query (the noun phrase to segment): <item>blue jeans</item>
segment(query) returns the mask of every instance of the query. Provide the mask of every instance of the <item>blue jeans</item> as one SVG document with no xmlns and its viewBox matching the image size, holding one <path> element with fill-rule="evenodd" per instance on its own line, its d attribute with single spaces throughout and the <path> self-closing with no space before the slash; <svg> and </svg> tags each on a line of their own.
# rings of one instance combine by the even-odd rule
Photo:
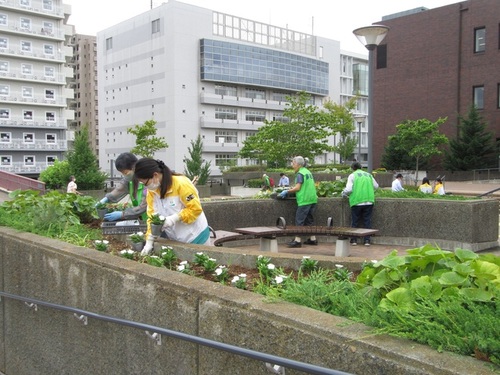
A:
<svg viewBox="0 0 500 375">
<path fill-rule="evenodd" d="M 373 209 L 373 205 L 359 205 L 351 207 L 351 227 L 355 228 L 359 228 L 359 221 L 362 220 L 362 224 L 361 228 L 371 229 L 371 220 Z M 370 242 L 370 236 L 364 236 L 364 242 Z M 357 242 L 356 237 L 351 238 L 351 242 Z"/>
<path fill-rule="evenodd" d="M 316 209 L 316 204 L 311 204 L 309 205 L 299 206 L 296 211 L 295 224 L 297 226 L 310 226 L 314 225 L 314 219 L 313 215 Z"/>
</svg>

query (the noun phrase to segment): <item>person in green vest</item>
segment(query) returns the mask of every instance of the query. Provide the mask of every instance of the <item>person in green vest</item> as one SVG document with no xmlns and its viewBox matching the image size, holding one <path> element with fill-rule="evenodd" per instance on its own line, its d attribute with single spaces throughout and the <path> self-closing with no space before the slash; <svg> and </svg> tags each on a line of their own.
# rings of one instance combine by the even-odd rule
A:
<svg viewBox="0 0 500 375">
<path fill-rule="evenodd" d="M 362 228 L 371 229 L 371 220 L 375 201 L 374 190 L 380 186 L 371 174 L 362 170 L 362 165 L 358 162 L 354 162 L 351 166 L 353 172 L 348 177 L 347 183 L 345 188 L 342 192 L 342 198 L 349 197 L 349 204 L 351 208 L 351 227 L 358 228 L 361 220 L 363 224 Z M 370 246 L 371 239 L 369 235 L 364 238 L 364 246 Z M 357 239 L 353 236 L 350 241 L 350 244 L 354 246 L 357 245 Z"/>
<path fill-rule="evenodd" d="M 305 166 L 306 160 L 301 156 L 295 156 L 292 161 L 292 167 L 296 173 L 295 180 L 295 185 L 291 189 L 285 190 L 279 194 L 279 197 L 283 199 L 290 193 L 296 193 L 297 209 L 295 219 L 295 226 L 310 226 L 314 225 L 314 212 L 315 212 L 318 200 L 314 179 L 310 171 Z M 301 237 L 296 236 L 294 240 L 288 243 L 287 246 L 291 248 L 298 248 L 302 246 Z M 304 242 L 304 244 L 311 245 L 317 245 L 318 243 L 315 236 L 312 236 Z"/>
<path fill-rule="evenodd" d="M 146 220 L 147 218 L 146 214 L 147 206 L 146 199 L 147 191 L 143 184 L 134 179 L 134 169 L 138 159 L 134 154 L 127 152 L 119 155 L 115 162 L 116 169 L 123 175 L 122 179 L 113 190 L 101 199 L 100 203 L 116 203 L 123 199 L 128 193 L 132 206 L 122 211 L 116 211 L 108 213 L 104 216 L 104 221 L 133 220 L 141 218 L 141 219 Z"/>
</svg>

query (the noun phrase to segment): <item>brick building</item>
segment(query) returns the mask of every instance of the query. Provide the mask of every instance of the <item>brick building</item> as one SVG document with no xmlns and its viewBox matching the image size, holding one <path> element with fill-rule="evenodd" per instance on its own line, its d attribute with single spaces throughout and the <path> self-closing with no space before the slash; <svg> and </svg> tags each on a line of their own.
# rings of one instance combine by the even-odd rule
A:
<svg viewBox="0 0 500 375">
<path fill-rule="evenodd" d="M 395 126 L 405 120 L 415 120 L 423 118 L 435 121 L 440 117 L 448 117 L 448 121 L 440 127 L 441 132 L 452 138 L 457 134 L 458 115 L 466 116 L 471 104 L 475 103 L 498 141 L 500 137 L 500 43 L 499 39 L 500 11 L 500 0 L 470 0 L 433 9 L 420 8 L 383 17 L 377 24 L 382 24 L 390 27 L 390 31 L 374 55 L 376 67 L 374 74 L 374 127 L 373 146 L 374 168 L 379 167 L 388 136 L 395 133 Z"/>
</svg>

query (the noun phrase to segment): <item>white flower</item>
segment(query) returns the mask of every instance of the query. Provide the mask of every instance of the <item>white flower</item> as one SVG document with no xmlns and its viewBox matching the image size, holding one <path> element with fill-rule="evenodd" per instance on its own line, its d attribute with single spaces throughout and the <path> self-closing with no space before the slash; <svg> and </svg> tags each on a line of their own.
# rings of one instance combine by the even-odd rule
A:
<svg viewBox="0 0 500 375">
<path fill-rule="evenodd" d="M 269 270 L 273 270 L 275 269 L 275 265 L 271 263 L 270 262 L 267 266 L 267 267 Z"/>
<path fill-rule="evenodd" d="M 109 245 L 109 241 L 107 240 L 102 240 L 102 243 L 107 245 L 108 243 Z"/>
<path fill-rule="evenodd" d="M 216 259 L 213 258 L 209 258 L 210 261 L 216 262 Z"/>
<path fill-rule="evenodd" d="M 282 276 L 276 276 L 275 279 L 276 284 L 281 284 L 283 281 L 284 280 Z"/>
<path fill-rule="evenodd" d="M 159 219 L 164 221 L 166 218 L 165 216 L 161 215 L 160 214 Z"/>
<path fill-rule="evenodd" d="M 335 267 L 339 269 L 345 267 L 343 265 L 339 264 L 335 264 Z"/>
<path fill-rule="evenodd" d="M 312 257 L 308 256 L 303 256 L 303 259 L 309 259 Z"/>
<path fill-rule="evenodd" d="M 172 250 L 174 249 L 170 246 L 166 246 L 162 245 L 161 248 L 163 250 Z"/>
<path fill-rule="evenodd" d="M 188 263 L 188 261 L 184 261 L 180 262 L 180 265 L 186 266 Z"/>
<path fill-rule="evenodd" d="M 370 261 L 374 264 L 378 262 L 377 260 L 372 260 Z"/>
<path fill-rule="evenodd" d="M 137 232 L 136 234 L 139 236 L 143 236 L 145 234 L 142 232 Z"/>
<path fill-rule="evenodd" d="M 219 276 L 223 273 L 225 266 L 219 266 L 215 271 L 215 273 L 218 277 Z"/>
<path fill-rule="evenodd" d="M 201 256 L 205 254 L 202 252 L 197 252 L 196 255 Z"/>
<path fill-rule="evenodd" d="M 238 276 L 241 278 L 246 278 L 247 276 L 247 275 L 243 273 Z"/>
<path fill-rule="evenodd" d="M 186 267 L 184 266 L 186 265 L 180 264 L 181 265 L 177 266 L 177 271 L 184 271 Z"/>
<path fill-rule="evenodd" d="M 234 283 L 238 282 L 240 279 L 240 277 L 238 276 L 234 276 L 231 282 Z"/>
</svg>

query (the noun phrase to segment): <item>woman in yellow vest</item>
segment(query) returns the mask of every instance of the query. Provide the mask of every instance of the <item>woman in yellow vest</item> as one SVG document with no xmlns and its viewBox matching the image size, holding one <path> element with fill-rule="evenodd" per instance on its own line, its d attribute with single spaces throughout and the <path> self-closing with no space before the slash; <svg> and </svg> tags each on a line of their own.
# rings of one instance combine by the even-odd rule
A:
<svg viewBox="0 0 500 375">
<path fill-rule="evenodd" d="M 118 183 L 116 187 L 101 200 L 100 203 L 116 203 L 123 199 L 128 193 L 132 206 L 122 211 L 116 211 L 108 213 L 104 216 L 104 220 L 108 221 L 129 220 L 133 220 L 141 218 L 147 220 L 146 213 L 147 208 L 146 195 L 147 192 L 143 184 L 134 179 L 134 169 L 137 162 L 137 157 L 131 153 L 126 152 L 119 155 L 115 162 L 115 167 L 123 176 L 122 180 Z"/>
</svg>

